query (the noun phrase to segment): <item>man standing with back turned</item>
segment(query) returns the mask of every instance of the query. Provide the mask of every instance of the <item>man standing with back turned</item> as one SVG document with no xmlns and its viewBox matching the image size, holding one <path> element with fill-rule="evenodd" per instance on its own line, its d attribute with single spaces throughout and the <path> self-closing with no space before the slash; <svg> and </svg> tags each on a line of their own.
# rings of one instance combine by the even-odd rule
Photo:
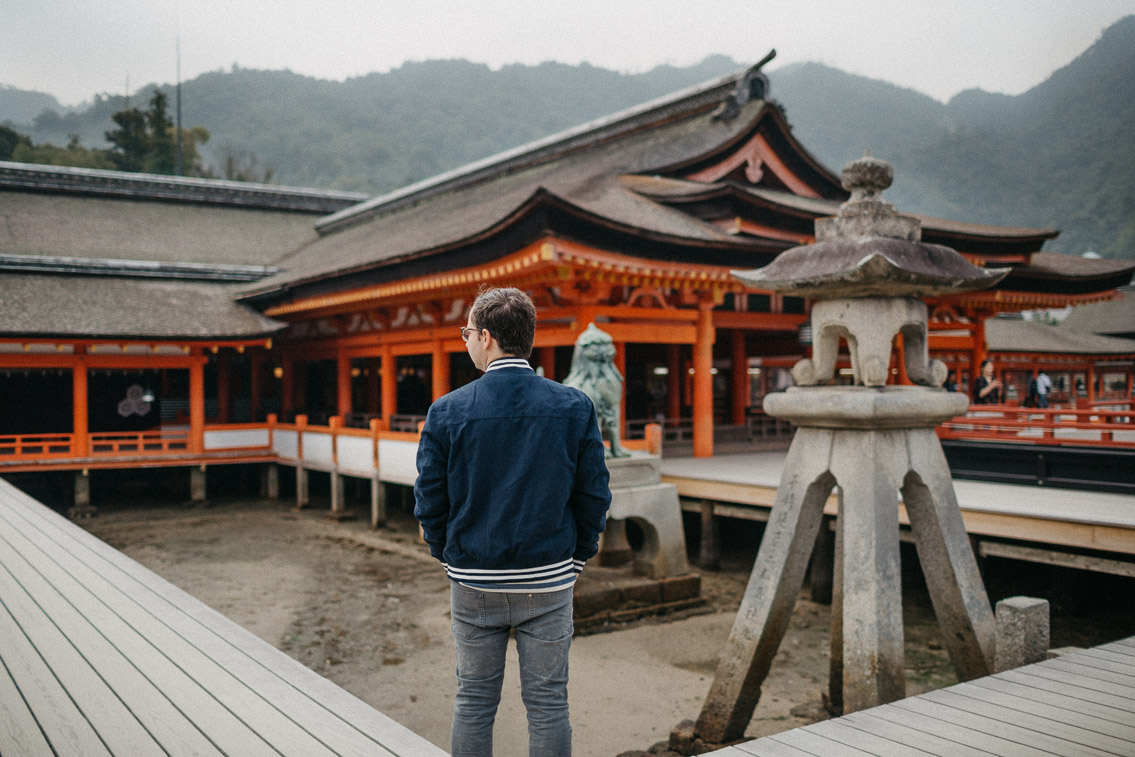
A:
<svg viewBox="0 0 1135 757">
<path fill-rule="evenodd" d="M 532 757 L 559 757 L 572 754 L 567 696 L 568 656 L 573 629 L 573 584 L 585 561 L 595 554 L 610 502 L 609 480 L 595 409 L 584 393 L 536 375 L 527 362 L 533 343 L 537 312 L 527 295 L 513 288 L 483 291 L 473 303 L 462 336 L 471 359 L 484 376 L 438 399 L 429 409 L 418 450 L 415 512 L 432 555 L 441 561 L 451 581 L 451 616 L 456 649 L 458 682 L 450 746 L 454 757 L 492 756 L 492 728 L 502 688 L 506 649 L 511 629 L 515 635 L 519 657 L 522 695 L 528 715 L 529 753 Z"/>
</svg>

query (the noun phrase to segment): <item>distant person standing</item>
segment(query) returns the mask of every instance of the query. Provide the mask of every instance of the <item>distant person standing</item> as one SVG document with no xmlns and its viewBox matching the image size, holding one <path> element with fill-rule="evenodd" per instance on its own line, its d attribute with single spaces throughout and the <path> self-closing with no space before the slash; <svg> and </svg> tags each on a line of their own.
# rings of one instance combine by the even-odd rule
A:
<svg viewBox="0 0 1135 757">
<path fill-rule="evenodd" d="M 972 395 L 974 404 L 998 404 L 1001 399 L 1001 392 L 1002 384 L 1001 380 L 993 378 L 994 370 L 992 362 L 987 359 L 980 364 L 980 374 L 974 382 Z"/>
<path fill-rule="evenodd" d="M 432 555 L 441 561 L 451 581 L 451 614 L 457 661 L 457 689 L 450 746 L 453 757 L 492 756 L 494 721 L 502 689 L 506 651 L 511 631 L 516 636 L 523 702 L 527 708 L 530 757 L 564 757 L 571 754 L 571 731 L 567 699 L 568 657 L 573 630 L 573 585 L 586 560 L 596 554 L 610 501 L 609 478 L 596 412 L 587 394 L 536 375 L 525 359 L 533 347 L 536 313 L 531 299 L 518 289 L 491 289 L 477 296 L 461 334 L 470 357 L 484 376 L 436 400 L 429 409 L 418 448 L 415 512 Z"/>
<path fill-rule="evenodd" d="M 1036 377 L 1036 400 L 1038 408 L 1049 408 L 1048 396 L 1052 387 L 1052 383 L 1050 378 L 1042 369 Z"/>
</svg>

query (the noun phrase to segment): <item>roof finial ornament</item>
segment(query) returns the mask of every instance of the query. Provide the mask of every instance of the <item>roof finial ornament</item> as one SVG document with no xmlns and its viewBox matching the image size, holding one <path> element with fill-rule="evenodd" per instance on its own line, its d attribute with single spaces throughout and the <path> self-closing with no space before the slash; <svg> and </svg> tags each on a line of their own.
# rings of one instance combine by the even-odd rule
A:
<svg viewBox="0 0 1135 757">
<path fill-rule="evenodd" d="M 738 78 L 735 88 L 730 95 L 718 108 L 713 114 L 714 120 L 729 120 L 733 118 L 742 106 L 753 100 L 767 99 L 770 88 L 768 77 L 760 70 L 764 65 L 775 58 L 776 52 L 773 48 L 767 55 Z"/>
</svg>

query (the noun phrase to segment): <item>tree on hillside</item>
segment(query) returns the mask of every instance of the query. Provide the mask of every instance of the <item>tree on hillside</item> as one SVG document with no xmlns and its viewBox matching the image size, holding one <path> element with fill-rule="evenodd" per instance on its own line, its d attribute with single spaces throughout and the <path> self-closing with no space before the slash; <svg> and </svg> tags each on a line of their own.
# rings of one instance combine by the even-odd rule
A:
<svg viewBox="0 0 1135 757">
<path fill-rule="evenodd" d="M 125 171 L 140 172 L 144 169 L 150 152 L 150 135 L 147 128 L 145 113 L 136 108 L 128 108 L 113 114 L 112 120 L 118 125 L 118 129 L 106 132 L 106 139 L 114 146 L 108 152 L 109 156 L 117 169 Z"/>
<path fill-rule="evenodd" d="M 112 118 L 119 128 L 105 133 L 106 138 L 113 146 L 107 153 L 115 168 L 125 171 L 172 175 L 177 171 L 177 130 L 169 114 L 167 96 L 159 90 L 155 90 L 145 111 L 135 108 L 129 108 L 113 113 Z M 197 146 L 209 140 L 209 132 L 200 126 L 181 130 L 182 163 L 184 173 L 191 175 L 204 175 Z"/>
<path fill-rule="evenodd" d="M 35 145 L 29 140 L 18 145 L 10 158 L 17 162 L 85 168 L 110 169 L 116 168 L 106 150 L 93 149 L 82 146 L 77 135 L 72 135 L 66 147 L 60 147 L 50 143 Z"/>
<path fill-rule="evenodd" d="M 176 132 L 173 122 L 168 113 L 168 98 L 159 90 L 155 90 L 145 115 L 150 140 L 149 151 L 145 166 L 145 172 L 160 174 L 175 174 L 177 167 L 176 142 Z"/>
<path fill-rule="evenodd" d="M 6 126 L 0 125 L 0 160 L 12 160 L 13 153 L 19 145 L 31 145 L 31 139 L 26 135 L 18 132 Z"/>
</svg>

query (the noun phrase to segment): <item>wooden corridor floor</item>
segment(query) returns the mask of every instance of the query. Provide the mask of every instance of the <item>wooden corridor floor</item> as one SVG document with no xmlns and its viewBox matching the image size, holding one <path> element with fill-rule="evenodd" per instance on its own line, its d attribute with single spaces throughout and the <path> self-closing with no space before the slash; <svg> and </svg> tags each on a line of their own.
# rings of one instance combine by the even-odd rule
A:
<svg viewBox="0 0 1135 757">
<path fill-rule="evenodd" d="M 435 757 L 446 753 L 0 479 L 0 754 L 5 757 L 68 756 L 223 755 L 370 756 Z"/>
<path fill-rule="evenodd" d="M 1132 757 L 1135 753 L 1135 636 L 1027 666 L 711 752 L 718 757 L 912 757 L 927 755 L 946 757 Z"/>
<path fill-rule="evenodd" d="M 1038 545 L 1050 553 L 1065 548 L 1113 552 L 1118 559 L 1072 564 L 1079 567 L 1135 577 L 1135 496 L 1034 486 L 955 480 L 954 488 L 967 533 L 980 540 L 1013 540 Z M 676 486 L 685 509 L 697 511 L 701 498 L 715 502 L 716 515 L 765 521 L 775 499 L 787 450 L 770 451 L 719 455 L 709 458 L 662 458 L 662 481 Z M 835 516 L 837 509 L 834 492 L 824 509 L 826 514 Z M 900 523 L 908 523 L 904 508 L 899 508 Z M 995 541 L 989 545 L 990 550 L 1006 549 Z M 1032 559 L 1035 555 L 1022 554 L 1014 555 L 1019 559 Z"/>
</svg>

